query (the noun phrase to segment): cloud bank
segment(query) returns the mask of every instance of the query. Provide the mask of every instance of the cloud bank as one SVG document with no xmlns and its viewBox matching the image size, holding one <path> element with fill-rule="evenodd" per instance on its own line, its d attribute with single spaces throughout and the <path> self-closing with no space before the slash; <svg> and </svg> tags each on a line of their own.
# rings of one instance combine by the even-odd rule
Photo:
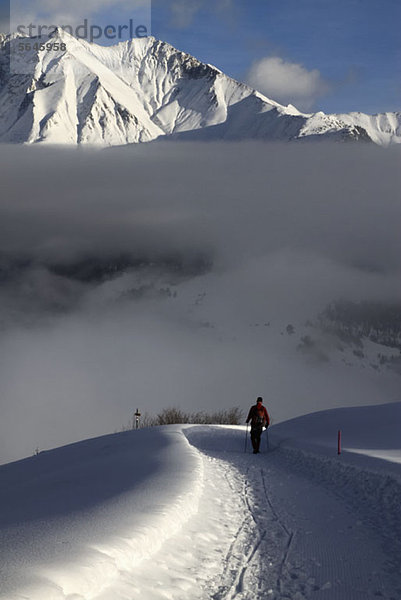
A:
<svg viewBox="0 0 401 600">
<path fill-rule="evenodd" d="M 1 462 L 32 453 L 37 446 L 41 449 L 112 431 L 127 422 L 136 408 L 153 413 L 176 404 L 189 411 L 240 406 L 246 409 L 258 394 L 265 395 L 275 420 L 330 406 L 393 400 L 399 382 L 386 375 L 327 365 L 305 365 L 296 350 L 296 339 L 307 319 L 312 319 L 333 300 L 400 302 L 401 263 L 399 150 L 357 145 L 182 144 L 160 143 L 103 151 L 2 147 L 0 221 L 0 342 Z M 281 335 L 289 322 L 297 329 L 294 338 Z"/>
<path fill-rule="evenodd" d="M 328 93 L 329 87 L 317 69 L 307 70 L 303 65 L 296 63 L 288 62 L 279 57 L 266 57 L 255 62 L 251 67 L 247 76 L 247 81 L 251 86 L 273 99 L 285 105 L 292 104 L 303 110 L 308 110 L 312 109 L 318 98 Z"/>
</svg>

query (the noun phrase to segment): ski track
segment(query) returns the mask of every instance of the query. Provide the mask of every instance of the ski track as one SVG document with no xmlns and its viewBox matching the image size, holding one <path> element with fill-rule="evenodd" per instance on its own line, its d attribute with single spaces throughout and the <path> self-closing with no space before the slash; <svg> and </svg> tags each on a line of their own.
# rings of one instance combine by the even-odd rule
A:
<svg viewBox="0 0 401 600">
<path fill-rule="evenodd" d="M 294 532 L 288 529 L 277 513 L 267 491 L 264 469 L 254 465 L 248 465 L 244 477 L 239 473 L 231 472 L 231 477 L 235 478 L 236 486 L 230 481 L 230 486 L 233 492 L 242 503 L 241 508 L 245 515 L 244 519 L 233 542 L 229 552 L 225 558 L 224 574 L 237 573 L 232 581 L 222 585 L 217 592 L 211 596 L 215 600 L 227 600 L 252 598 L 256 599 L 269 597 L 274 598 L 287 598 L 284 592 L 286 587 L 285 580 L 285 569 L 294 536 Z M 302 581 L 296 584 L 292 583 L 292 597 L 305 598 L 304 592 L 306 587 Z M 244 542 L 239 534 L 248 530 L 248 539 Z M 242 490 L 238 490 L 240 478 L 243 478 Z M 237 564 L 233 564 L 233 556 L 238 556 Z M 293 576 L 293 583 L 299 577 Z"/>
</svg>

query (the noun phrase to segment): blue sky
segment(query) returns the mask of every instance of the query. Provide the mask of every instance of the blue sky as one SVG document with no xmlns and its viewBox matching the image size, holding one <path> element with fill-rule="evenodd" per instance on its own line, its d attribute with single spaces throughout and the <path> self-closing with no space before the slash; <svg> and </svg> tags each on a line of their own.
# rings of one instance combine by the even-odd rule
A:
<svg viewBox="0 0 401 600">
<path fill-rule="evenodd" d="M 268 57 L 278 57 L 287 63 L 302 65 L 307 71 L 318 70 L 322 81 L 326 84 L 314 102 L 314 108 L 328 112 L 340 112 L 358 110 L 371 113 L 385 111 L 401 110 L 401 0 L 246 0 L 232 0 L 227 8 L 219 11 L 211 9 L 213 2 L 202 2 L 202 6 L 187 27 L 174 25 L 163 0 L 154 0 L 153 21 L 152 26 L 153 34 L 193 54 L 204 61 L 213 63 L 229 75 L 242 80 L 246 79 L 253 62 Z"/>
<path fill-rule="evenodd" d="M 290 102 L 303 109 L 336 112 L 362 111 L 370 113 L 401 110 L 401 37 L 398 29 L 401 18 L 401 0 L 166 0 L 152 0 L 152 32 L 154 36 L 221 68 L 227 74 L 240 80 L 249 82 L 269 96 L 285 104 Z M 130 11 L 129 0 L 114 0 L 115 6 L 97 14 L 98 21 L 103 22 L 109 18 L 117 22 L 119 16 L 126 18 Z M 0 13 L 8 6 L 0 0 Z M 98 8 L 102 6 L 104 0 L 99 0 Z M 36 0 L 29 0 L 30 8 Z"/>
</svg>

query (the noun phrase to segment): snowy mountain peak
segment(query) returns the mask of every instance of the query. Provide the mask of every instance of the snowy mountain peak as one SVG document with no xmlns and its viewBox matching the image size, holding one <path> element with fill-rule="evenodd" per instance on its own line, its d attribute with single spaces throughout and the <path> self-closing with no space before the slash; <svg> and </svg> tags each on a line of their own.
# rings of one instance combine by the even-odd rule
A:
<svg viewBox="0 0 401 600">
<path fill-rule="evenodd" d="M 133 39 L 108 48 L 74 38 L 59 27 L 46 41 L 44 51 L 39 38 L 0 36 L 0 142 L 11 142 L 114 145 L 149 141 L 162 137 L 180 139 L 261 139 L 286 141 L 305 138 L 323 138 L 368 140 L 383 145 L 401 141 L 401 113 L 388 113 L 372 116 L 356 113 L 342 115 L 304 114 L 291 105 L 285 107 L 247 86 L 228 77 L 217 68 L 152 37 Z M 11 70 L 7 64 L 8 51 L 11 58 Z"/>
</svg>

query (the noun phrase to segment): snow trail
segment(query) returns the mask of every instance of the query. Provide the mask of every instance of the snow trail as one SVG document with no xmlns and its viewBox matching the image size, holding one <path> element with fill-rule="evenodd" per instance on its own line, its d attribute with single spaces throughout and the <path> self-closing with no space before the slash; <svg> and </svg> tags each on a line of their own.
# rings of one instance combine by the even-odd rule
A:
<svg viewBox="0 0 401 600">
<path fill-rule="evenodd" d="M 215 428 L 212 440 L 210 431 L 198 429 L 189 431 L 187 435 L 191 443 L 200 448 L 206 460 L 221 461 L 220 469 L 224 469 L 226 479 L 230 480 L 230 489 L 238 501 L 232 518 L 238 518 L 239 528 L 230 548 L 223 561 L 222 581 L 217 590 L 206 597 L 220 600 L 224 598 L 241 600 L 269 598 L 276 600 L 301 600 L 311 598 L 337 600 L 359 600 L 378 597 L 394 600 L 401 597 L 401 576 L 395 565 L 401 554 L 395 540 L 389 545 L 389 538 L 397 538 L 391 529 L 392 523 L 385 525 L 382 517 L 377 528 L 372 521 L 372 506 L 359 494 L 356 502 L 351 502 L 352 493 L 349 480 L 341 495 L 341 484 L 334 493 L 334 484 L 326 485 L 316 474 L 320 470 L 299 451 L 288 451 L 277 446 L 270 452 L 257 456 L 243 454 L 240 449 L 244 433 Z M 380 514 L 382 507 L 378 504 L 375 511 Z"/>
<path fill-rule="evenodd" d="M 89 440 L 0 468 L 1 543 L 0 548 L 0 600 L 373 600 L 399 600 L 401 596 L 401 522 L 398 509 L 401 492 L 401 464 L 345 452 L 338 458 L 335 447 L 307 444 L 300 439 L 298 431 L 310 441 L 313 422 L 318 422 L 321 436 L 325 414 L 272 428 L 270 450 L 266 450 L 264 435 L 261 454 L 244 453 L 245 428 L 225 426 L 170 426 Z M 386 430 L 385 444 L 391 445 L 390 457 L 397 448 L 398 429 L 394 424 L 394 437 Z M 401 409 L 401 405 L 381 409 L 394 418 Z M 363 450 L 363 440 L 354 435 L 352 442 Z M 377 437 L 375 452 L 382 447 Z M 363 410 L 357 410 L 358 424 Z"/>
<path fill-rule="evenodd" d="M 401 577 L 395 566 L 401 551 L 394 555 L 395 546 L 388 543 L 391 533 L 388 525 L 375 528 L 372 523 L 371 509 L 361 493 L 355 495 L 360 504 L 351 503 L 350 481 L 338 486 L 336 494 L 328 475 L 326 483 L 318 474 L 325 468 L 330 471 L 327 459 L 305 454 L 301 451 L 272 445 L 273 449 L 257 456 L 243 453 L 243 429 L 207 426 L 183 429 L 188 440 L 199 452 L 203 462 L 203 487 L 197 513 L 186 522 L 181 531 L 167 540 L 159 551 L 139 565 L 135 572 L 127 571 L 121 580 L 95 600 L 163 600 L 266 600 L 366 600 L 370 599 L 397 600 L 401 597 Z"/>
</svg>

